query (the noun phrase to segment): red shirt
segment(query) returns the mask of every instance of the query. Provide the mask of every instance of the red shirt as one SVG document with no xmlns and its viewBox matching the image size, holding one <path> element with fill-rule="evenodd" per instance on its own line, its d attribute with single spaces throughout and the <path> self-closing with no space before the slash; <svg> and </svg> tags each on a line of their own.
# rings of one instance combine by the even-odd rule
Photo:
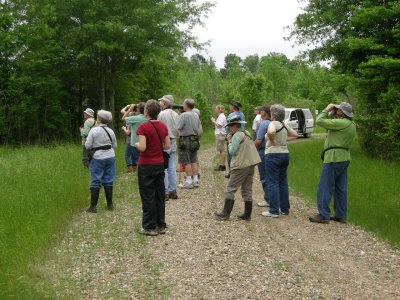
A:
<svg viewBox="0 0 400 300">
<path fill-rule="evenodd" d="M 144 123 L 139 126 L 136 133 L 138 136 L 141 135 L 146 137 L 146 150 L 140 153 L 138 165 L 163 164 L 164 160 L 162 150 L 163 152 L 163 146 L 160 142 L 159 135 L 162 143 L 168 135 L 168 130 L 165 124 L 161 122 L 157 121 L 149 121 Z"/>
</svg>

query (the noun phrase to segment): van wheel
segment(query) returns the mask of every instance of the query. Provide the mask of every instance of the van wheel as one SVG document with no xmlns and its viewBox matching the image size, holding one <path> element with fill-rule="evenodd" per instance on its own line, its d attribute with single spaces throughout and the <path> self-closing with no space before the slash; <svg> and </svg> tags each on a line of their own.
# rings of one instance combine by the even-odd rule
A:
<svg viewBox="0 0 400 300">
<path fill-rule="evenodd" d="M 310 136 L 310 134 L 309 133 L 305 133 L 303 134 L 304 138 L 309 138 Z"/>
</svg>

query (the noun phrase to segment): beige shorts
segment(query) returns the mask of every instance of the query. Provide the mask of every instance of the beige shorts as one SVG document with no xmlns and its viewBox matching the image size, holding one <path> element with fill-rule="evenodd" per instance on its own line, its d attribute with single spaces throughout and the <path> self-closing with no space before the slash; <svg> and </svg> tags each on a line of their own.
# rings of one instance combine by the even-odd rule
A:
<svg viewBox="0 0 400 300">
<path fill-rule="evenodd" d="M 221 134 L 219 134 L 215 136 L 216 142 L 216 147 L 217 151 L 222 152 L 222 151 L 226 152 L 226 139 L 225 135 Z"/>
</svg>

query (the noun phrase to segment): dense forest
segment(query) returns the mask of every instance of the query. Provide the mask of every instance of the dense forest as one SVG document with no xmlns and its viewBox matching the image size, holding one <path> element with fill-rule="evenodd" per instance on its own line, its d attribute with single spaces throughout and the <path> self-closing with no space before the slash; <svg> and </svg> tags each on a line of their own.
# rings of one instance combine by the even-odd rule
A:
<svg viewBox="0 0 400 300">
<path fill-rule="evenodd" d="M 53 0 L 47 1 L 39 0 L 7 1 L 0 2 L 0 98 L 1 103 L 0 126 L 0 139 L 3 144 L 49 143 L 55 141 L 77 139 L 77 129 L 81 121 L 81 112 L 86 106 L 109 109 L 115 114 L 124 105 L 151 98 L 157 99 L 164 94 L 173 94 L 178 103 L 188 96 L 194 98 L 202 112 L 202 122 L 207 126 L 215 104 L 226 104 L 232 99 L 239 99 L 244 106 L 244 111 L 249 117 L 255 105 L 270 103 L 321 110 L 330 102 L 348 101 L 353 105 L 356 113 L 361 145 L 370 154 L 392 159 L 400 159 L 400 5 L 399 1 L 310 0 L 290 28 L 290 41 L 311 46 L 311 50 L 292 60 L 279 53 L 269 53 L 240 57 L 233 53 L 226 55 L 224 68 L 217 68 L 214 61 L 199 54 L 187 58 L 183 55 L 188 47 L 202 47 L 191 33 L 193 26 L 200 24 L 214 7 L 208 2 L 199 3 L 194 0 L 127 0 L 105 1 L 74 0 L 68 1 Z"/>
</svg>

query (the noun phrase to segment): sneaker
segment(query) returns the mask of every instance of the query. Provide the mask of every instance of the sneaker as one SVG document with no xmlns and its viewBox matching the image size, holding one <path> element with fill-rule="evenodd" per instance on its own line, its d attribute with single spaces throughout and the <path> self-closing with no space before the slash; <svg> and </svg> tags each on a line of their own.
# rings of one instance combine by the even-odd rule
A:
<svg viewBox="0 0 400 300">
<path fill-rule="evenodd" d="M 330 219 L 324 219 L 322 215 L 318 214 L 317 215 L 309 217 L 309 221 L 315 223 L 321 223 L 326 224 L 330 223 Z"/>
<path fill-rule="evenodd" d="M 258 206 L 261 207 L 269 207 L 269 202 L 268 202 L 264 200 L 262 201 L 257 203 Z"/>
<path fill-rule="evenodd" d="M 347 220 L 342 218 L 336 217 L 330 217 L 330 220 L 332 220 L 336 222 L 343 223 L 345 224 L 346 222 L 347 224 Z"/>
<path fill-rule="evenodd" d="M 288 216 L 289 214 L 289 212 L 282 212 L 281 210 L 280 214 L 283 215 Z"/>
<path fill-rule="evenodd" d="M 194 182 L 193 185 L 194 188 L 198 188 L 199 186 L 199 182 Z"/>
<path fill-rule="evenodd" d="M 189 183 L 185 181 L 184 183 L 179 184 L 179 186 L 177 187 L 184 189 L 193 189 L 194 185 L 193 187 L 193 184 L 190 183 L 189 185 Z"/>
<path fill-rule="evenodd" d="M 165 195 L 165 201 L 169 201 L 169 193 L 166 192 Z"/>
<path fill-rule="evenodd" d="M 149 236 L 157 236 L 158 234 L 158 230 L 156 229 L 149 229 L 141 228 L 139 232 L 141 234 Z"/>
<path fill-rule="evenodd" d="M 262 216 L 274 218 L 278 218 L 279 216 L 280 215 L 270 213 L 268 210 L 266 211 L 261 213 Z"/>
<path fill-rule="evenodd" d="M 171 191 L 169 193 L 169 199 L 178 199 L 177 191 L 175 190 Z"/>
<path fill-rule="evenodd" d="M 159 227 L 157 228 L 158 234 L 166 234 L 166 228 L 164 227 Z"/>
</svg>

